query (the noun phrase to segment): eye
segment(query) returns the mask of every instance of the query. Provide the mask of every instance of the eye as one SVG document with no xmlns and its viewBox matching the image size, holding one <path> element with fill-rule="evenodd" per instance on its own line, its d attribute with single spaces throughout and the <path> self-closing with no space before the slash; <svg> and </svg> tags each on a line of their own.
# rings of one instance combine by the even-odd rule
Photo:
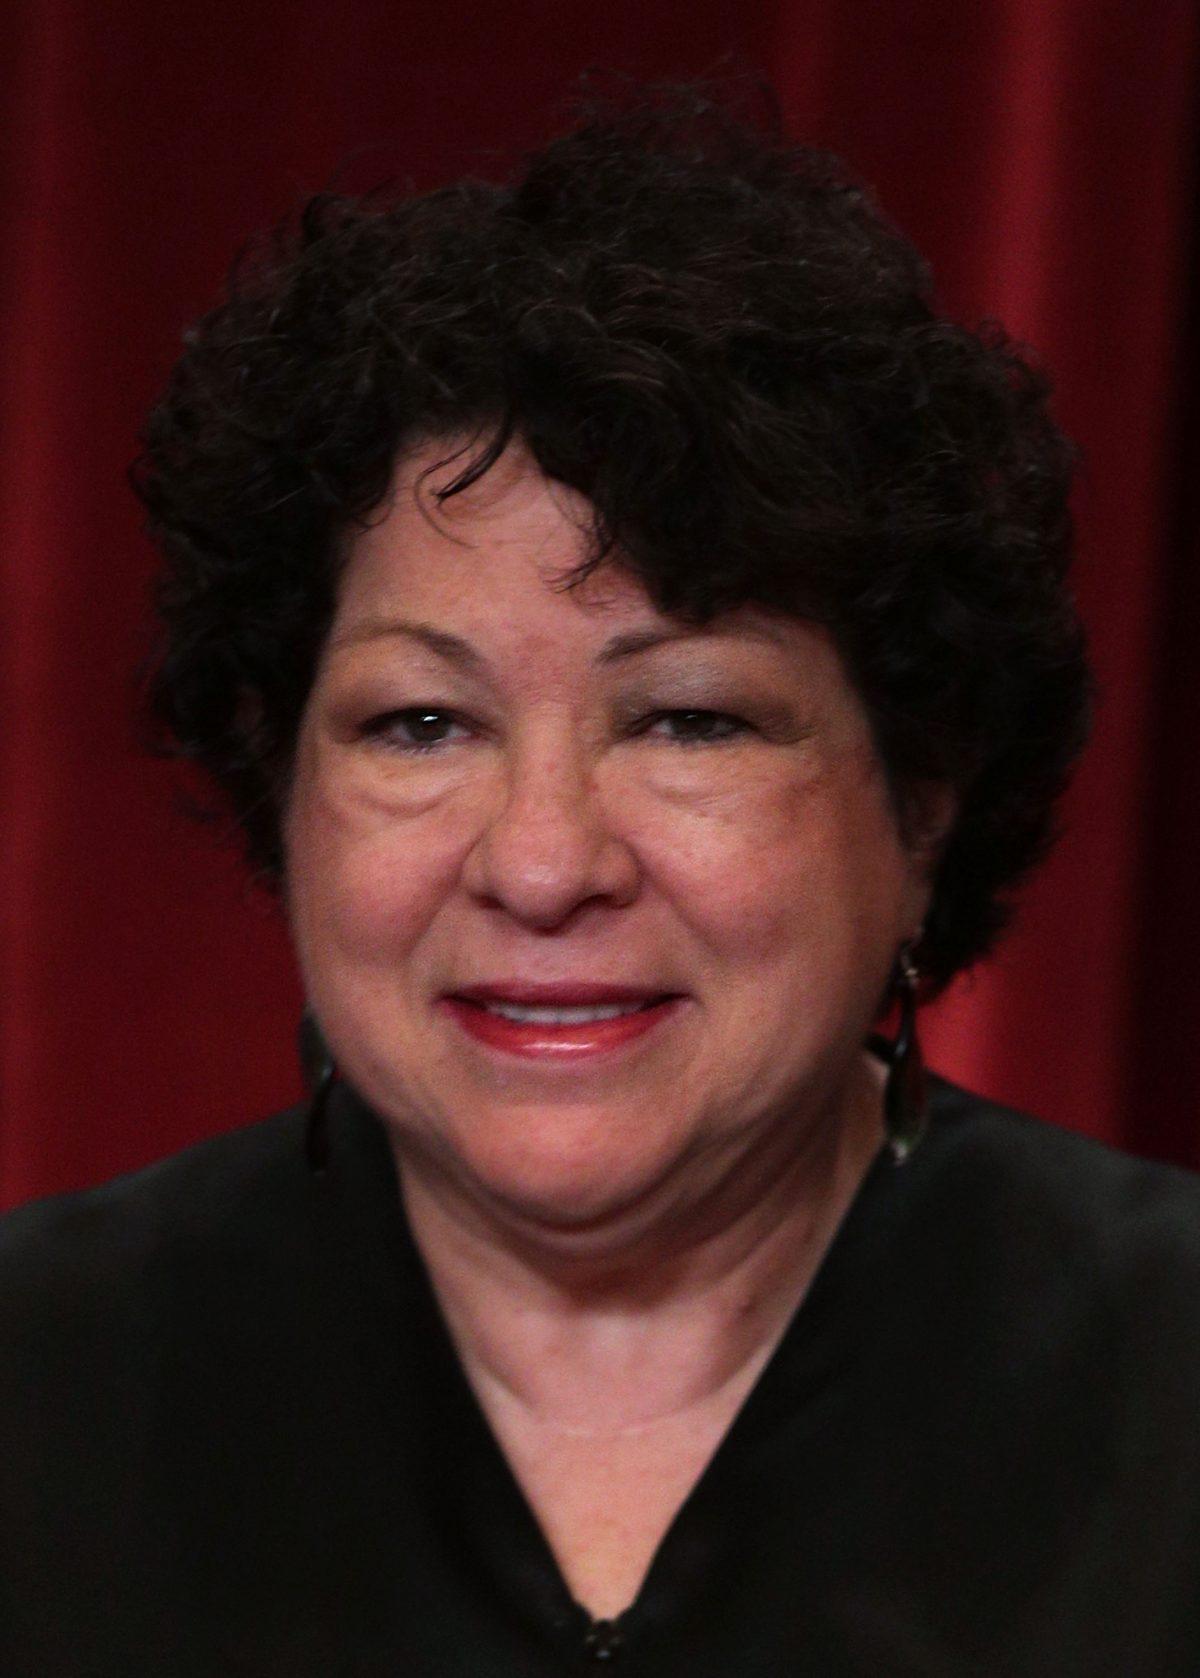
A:
<svg viewBox="0 0 1200 1678">
<path fill-rule="evenodd" d="M 394 749 L 413 753 L 430 752 L 469 736 L 470 731 L 465 723 L 453 712 L 432 707 L 416 706 L 391 711 L 371 719 L 363 726 L 362 735 Z"/>
<path fill-rule="evenodd" d="M 645 720 L 637 732 L 653 738 L 664 738 L 679 745 L 698 745 L 722 743 L 748 732 L 751 726 L 742 719 L 731 714 L 701 709 L 677 709 L 657 712 Z"/>
</svg>

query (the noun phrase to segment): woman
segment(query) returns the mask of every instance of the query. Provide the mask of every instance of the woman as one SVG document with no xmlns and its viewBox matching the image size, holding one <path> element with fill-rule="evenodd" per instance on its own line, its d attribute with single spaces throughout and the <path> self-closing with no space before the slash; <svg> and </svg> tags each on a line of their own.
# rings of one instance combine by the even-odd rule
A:
<svg viewBox="0 0 1200 1678">
<path fill-rule="evenodd" d="M 4 1234 L 3 1671 L 7 1674 L 561 1674 L 599 1661 L 650 1675 L 1159 1674 L 1200 1670 L 1200 1197 L 1195 1184 L 921 1079 L 914 1004 L 992 946 L 1013 885 L 1045 849 L 1052 807 L 1081 741 L 1087 682 L 1065 581 L 1068 452 L 1046 414 L 1044 383 L 997 333 L 976 337 L 932 312 L 920 260 L 828 158 L 792 151 L 696 104 L 599 118 L 538 154 L 511 188 L 470 185 L 400 203 L 317 200 L 192 336 L 150 429 L 139 483 L 169 563 L 157 703 L 181 748 L 215 775 L 286 904 L 310 1000 L 311 1105 L 102 1190 L 16 1214 Z M 886 1051 L 872 1031 L 896 1007 L 900 1032 Z"/>
</svg>

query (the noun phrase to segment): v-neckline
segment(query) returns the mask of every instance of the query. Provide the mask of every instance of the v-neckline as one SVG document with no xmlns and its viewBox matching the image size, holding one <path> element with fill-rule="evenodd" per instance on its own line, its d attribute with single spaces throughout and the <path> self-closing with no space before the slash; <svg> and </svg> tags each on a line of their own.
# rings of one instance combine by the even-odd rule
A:
<svg viewBox="0 0 1200 1678">
<path fill-rule="evenodd" d="M 371 1293 L 381 1330 L 364 1348 L 371 1363 L 364 1373 L 375 1385 L 382 1427 L 394 1436 L 407 1406 L 399 1402 L 402 1389 L 418 1380 L 428 1392 L 431 1425 L 443 1438 L 430 1438 L 431 1468 L 447 1521 L 458 1521 L 465 1556 L 486 1569 L 516 1616 L 534 1617 L 547 1632 L 578 1652 L 591 1636 L 627 1635 L 670 1619 L 676 1604 L 711 1575 L 705 1526 L 725 1505 L 723 1486 L 758 1436 L 783 1418 L 791 1419 L 853 1348 L 855 1311 L 849 1296 L 869 1280 L 859 1273 L 867 1228 L 894 1207 L 896 1183 L 903 1178 L 886 1146 L 876 1153 L 772 1353 L 663 1534 L 633 1600 L 617 1615 L 598 1621 L 571 1593 L 555 1552 L 466 1375 L 405 1214 L 392 1153 L 380 1120 L 344 1085 L 334 1106 L 342 1134 L 330 1170 L 342 1251 L 350 1271 L 341 1284 Z M 405 1364 L 405 1348 L 417 1348 L 423 1368 Z"/>
</svg>

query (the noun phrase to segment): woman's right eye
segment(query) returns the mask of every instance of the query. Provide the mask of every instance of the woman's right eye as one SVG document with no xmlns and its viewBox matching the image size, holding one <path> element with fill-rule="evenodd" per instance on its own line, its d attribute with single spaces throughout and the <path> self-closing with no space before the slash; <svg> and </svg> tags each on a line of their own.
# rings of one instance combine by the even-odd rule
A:
<svg viewBox="0 0 1200 1678">
<path fill-rule="evenodd" d="M 393 749 L 415 753 L 429 752 L 469 735 L 469 729 L 455 713 L 431 707 L 417 706 L 388 711 L 369 720 L 363 727 L 362 735 Z"/>
</svg>

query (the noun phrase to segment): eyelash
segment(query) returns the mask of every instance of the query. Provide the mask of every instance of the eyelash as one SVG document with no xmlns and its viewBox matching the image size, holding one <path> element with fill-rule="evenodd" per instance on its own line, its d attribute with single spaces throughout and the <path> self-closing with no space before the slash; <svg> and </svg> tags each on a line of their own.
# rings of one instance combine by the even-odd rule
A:
<svg viewBox="0 0 1200 1678">
<path fill-rule="evenodd" d="M 365 737 L 377 740 L 396 749 L 417 755 L 423 755 L 442 749 L 448 742 L 445 737 L 429 740 L 391 738 L 402 727 L 428 722 L 442 727 L 467 726 L 456 713 L 439 707 L 429 706 L 416 706 L 399 709 L 382 714 L 366 723 L 362 731 Z"/>
<path fill-rule="evenodd" d="M 675 733 L 667 737 L 676 745 L 691 747 L 722 744 L 748 732 L 751 726 L 740 718 L 729 713 L 699 708 L 676 708 L 655 712 L 638 724 L 634 731 L 638 736 L 649 734 L 658 724 L 671 720 L 678 721 L 683 720 L 691 724 L 695 731 L 682 734 Z M 717 732 L 711 732 L 715 725 Z"/>
<path fill-rule="evenodd" d="M 688 748 L 723 744 L 750 731 L 750 724 L 733 714 L 700 708 L 672 708 L 653 712 L 638 721 L 629 731 L 636 738 L 652 735 L 660 724 L 684 722 L 693 731 L 661 735 L 673 744 Z M 441 750 L 453 742 L 444 734 L 435 739 L 391 739 L 397 729 L 424 723 L 446 729 L 460 727 L 469 731 L 471 725 L 451 710 L 431 706 L 396 709 L 371 719 L 362 730 L 364 737 L 379 740 L 398 750 L 415 755 L 426 755 Z"/>
</svg>

